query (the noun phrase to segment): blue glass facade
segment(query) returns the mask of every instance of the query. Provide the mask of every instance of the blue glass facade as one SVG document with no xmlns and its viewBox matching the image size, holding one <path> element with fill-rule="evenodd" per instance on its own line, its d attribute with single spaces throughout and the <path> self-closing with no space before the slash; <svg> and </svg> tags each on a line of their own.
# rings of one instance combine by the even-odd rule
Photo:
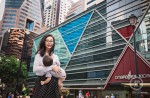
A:
<svg viewBox="0 0 150 98">
<path fill-rule="evenodd" d="M 64 41 L 66 44 L 70 52 L 71 53 L 72 53 L 78 41 L 81 36 L 88 21 L 92 13 L 93 12 L 91 12 L 87 14 L 69 23 L 63 26 L 58 29 L 60 32 L 64 40 Z"/>
</svg>

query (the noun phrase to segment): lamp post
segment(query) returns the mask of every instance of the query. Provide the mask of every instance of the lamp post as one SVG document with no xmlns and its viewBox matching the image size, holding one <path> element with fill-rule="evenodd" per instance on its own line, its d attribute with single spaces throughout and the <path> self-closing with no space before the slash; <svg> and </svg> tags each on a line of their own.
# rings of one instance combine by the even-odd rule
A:
<svg viewBox="0 0 150 98">
<path fill-rule="evenodd" d="M 134 56 L 135 62 L 136 74 L 136 78 L 140 77 L 139 76 L 138 71 L 138 66 L 137 57 L 136 53 L 137 55 L 136 50 L 136 39 L 134 30 L 134 26 L 135 26 L 137 22 L 137 18 L 134 14 L 130 14 L 132 15 L 129 17 L 129 22 L 132 27 L 133 38 L 134 50 Z"/>
<path fill-rule="evenodd" d="M 132 27 L 133 38 L 134 50 L 134 57 L 135 65 L 136 79 L 139 79 L 138 66 L 137 56 L 136 47 L 136 37 L 135 36 L 136 32 L 134 32 L 134 26 L 136 25 L 138 18 L 133 14 L 132 13 L 130 17 L 129 15 L 129 19 L 128 17 L 129 22 Z M 140 98 L 139 92 L 137 95 L 137 98 Z M 139 81 L 137 85 L 140 86 Z M 138 97 L 138 95 L 139 95 L 139 96 Z"/>
<path fill-rule="evenodd" d="M 102 88 L 102 80 L 104 79 L 100 78 L 101 86 L 101 90 Z"/>
<path fill-rule="evenodd" d="M 101 98 L 103 98 L 103 94 L 102 89 L 103 88 L 102 83 L 103 79 L 101 78 L 100 77 L 101 89 Z"/>
<path fill-rule="evenodd" d="M 136 51 L 136 42 L 135 33 L 133 29 L 134 29 L 133 26 L 135 26 L 137 22 L 137 18 L 134 14 L 130 14 L 132 15 L 129 17 L 129 22 L 132 27 L 133 34 L 133 38 L 134 50 L 134 57 L 135 65 L 136 77 L 139 77 L 138 70 L 138 65 Z"/>
<path fill-rule="evenodd" d="M 15 90 L 14 98 L 18 97 L 17 96 L 17 90 L 19 82 L 19 78 L 22 65 L 23 57 L 25 49 L 27 45 L 26 46 L 26 42 L 28 38 L 28 34 L 30 34 L 30 32 L 29 31 L 25 31 L 24 37 L 22 36 L 18 36 L 18 37 L 20 41 L 23 37 L 23 47 L 22 48 L 20 62 L 19 67 L 17 73 L 16 83 Z"/>
</svg>

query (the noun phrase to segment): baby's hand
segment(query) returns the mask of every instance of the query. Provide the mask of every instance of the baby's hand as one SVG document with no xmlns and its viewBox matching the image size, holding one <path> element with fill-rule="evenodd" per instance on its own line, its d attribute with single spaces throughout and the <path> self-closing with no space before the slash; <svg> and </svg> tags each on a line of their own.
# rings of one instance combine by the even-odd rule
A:
<svg viewBox="0 0 150 98">
<path fill-rule="evenodd" d="M 44 85 L 45 84 L 44 81 L 41 81 L 41 85 Z"/>
</svg>

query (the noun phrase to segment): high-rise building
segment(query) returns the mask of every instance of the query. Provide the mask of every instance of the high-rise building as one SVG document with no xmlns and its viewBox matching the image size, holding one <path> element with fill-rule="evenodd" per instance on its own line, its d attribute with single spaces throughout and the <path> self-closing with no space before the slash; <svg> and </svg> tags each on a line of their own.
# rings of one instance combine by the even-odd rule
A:
<svg viewBox="0 0 150 98">
<path fill-rule="evenodd" d="M 103 1 L 105 0 L 85 0 L 85 9 L 88 9 L 98 4 Z"/>
<path fill-rule="evenodd" d="M 72 4 L 72 5 L 67 14 L 66 19 L 68 19 L 84 11 L 85 11 L 85 0 L 80 0 L 77 2 Z"/>
<path fill-rule="evenodd" d="M 6 0 L 5 5 L 4 14 L 2 20 L 1 29 L 0 27 L 1 38 L 3 35 L 7 30 L 7 29 L 11 28 L 15 28 L 28 29 L 35 32 L 40 28 L 41 28 L 42 24 L 41 6 L 41 0 Z"/>
<path fill-rule="evenodd" d="M 51 28 L 56 26 L 61 23 L 65 21 L 65 16 L 66 18 L 67 13 L 69 10 L 70 7 L 71 9 L 71 0 L 45 0 L 44 7 L 44 25 L 47 27 Z"/>
<path fill-rule="evenodd" d="M 14 0 L 6 0 L 5 3 L 4 16 L 3 14 L 1 27 L 0 30 L 2 35 L 6 30 L 6 29 L 14 27 L 17 27 L 17 22 L 19 14 L 18 16 L 19 12 L 19 10 L 24 0 L 12 1 Z"/>
<path fill-rule="evenodd" d="M 1 29 L 2 22 L 0 19 L 0 27 Z"/>
<path fill-rule="evenodd" d="M 42 20 L 42 26 L 44 26 L 44 22 L 43 24 L 44 20 L 44 4 L 45 0 L 41 0 L 41 8 Z"/>
<path fill-rule="evenodd" d="M 80 0 L 77 2 L 72 4 L 72 7 L 70 8 L 68 13 L 67 14 L 66 19 L 68 19 L 74 16 L 75 16 L 80 13 L 94 6 L 103 1 L 105 0 Z"/>
</svg>

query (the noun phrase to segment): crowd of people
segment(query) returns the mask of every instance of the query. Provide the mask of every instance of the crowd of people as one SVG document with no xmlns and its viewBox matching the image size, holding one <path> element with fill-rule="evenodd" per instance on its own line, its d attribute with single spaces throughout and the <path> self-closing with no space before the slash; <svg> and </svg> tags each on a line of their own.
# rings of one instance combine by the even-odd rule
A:
<svg viewBox="0 0 150 98">
<path fill-rule="evenodd" d="M 21 98 L 26 98 L 27 96 L 31 98 L 32 98 L 34 90 L 33 92 L 33 88 L 32 88 L 29 90 L 28 91 L 25 85 L 26 84 L 22 84 L 22 88 L 21 86 L 22 90 L 19 92 L 18 90 L 16 93 L 16 97 L 18 98 L 23 97 Z M 4 98 L 15 98 L 15 94 L 12 92 L 10 91 L 9 90 L 5 96 L 7 96 Z"/>
</svg>

